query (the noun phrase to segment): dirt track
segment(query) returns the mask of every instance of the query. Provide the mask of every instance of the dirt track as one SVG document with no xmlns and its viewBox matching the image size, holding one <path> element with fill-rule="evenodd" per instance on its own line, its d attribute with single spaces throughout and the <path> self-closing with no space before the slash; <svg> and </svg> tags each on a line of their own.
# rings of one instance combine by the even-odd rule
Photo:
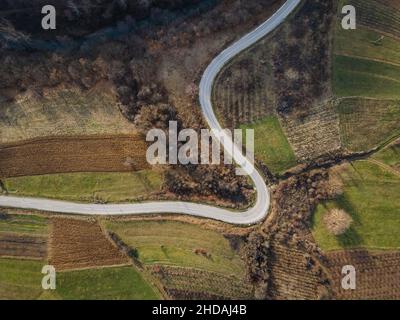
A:
<svg viewBox="0 0 400 320">
<path fill-rule="evenodd" d="M 0 145 L 0 178 L 57 173 L 82 172 L 121 172 L 144 169 L 148 167 L 145 156 L 146 146 L 144 139 L 135 135 L 116 135 L 114 136 L 90 136 L 56 137 L 43 138 L 30 140 L 17 143 Z"/>
</svg>

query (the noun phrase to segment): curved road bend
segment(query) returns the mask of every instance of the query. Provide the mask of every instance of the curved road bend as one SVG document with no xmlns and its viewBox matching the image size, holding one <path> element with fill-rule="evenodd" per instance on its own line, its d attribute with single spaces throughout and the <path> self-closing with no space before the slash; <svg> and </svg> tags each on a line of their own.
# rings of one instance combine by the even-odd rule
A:
<svg viewBox="0 0 400 320">
<path fill-rule="evenodd" d="M 189 202 L 162 201 L 156 202 L 147 202 L 132 204 L 86 204 L 44 199 L 6 196 L 0 196 L 0 207 L 6 207 L 28 209 L 32 209 L 51 212 L 90 215 L 135 215 L 161 213 L 183 214 L 214 219 L 232 224 L 247 225 L 258 223 L 267 216 L 270 204 L 270 193 L 262 177 L 247 158 L 240 152 L 231 152 L 238 149 L 230 139 L 223 139 L 221 142 L 239 166 L 249 174 L 255 186 L 257 193 L 257 200 L 253 207 L 243 212 L 236 212 L 225 209 Z M 284 21 L 298 6 L 301 0 L 287 0 L 283 6 L 264 23 L 229 47 L 217 56 L 207 68 L 200 82 L 199 94 L 202 111 L 211 129 L 222 130 L 214 113 L 211 101 L 213 84 L 218 74 L 227 63 L 237 55 L 270 33 Z"/>
</svg>

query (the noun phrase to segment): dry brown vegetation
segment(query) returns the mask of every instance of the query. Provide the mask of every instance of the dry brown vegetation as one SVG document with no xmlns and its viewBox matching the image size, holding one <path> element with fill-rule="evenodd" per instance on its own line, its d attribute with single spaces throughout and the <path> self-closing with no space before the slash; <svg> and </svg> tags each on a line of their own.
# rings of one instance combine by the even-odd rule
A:
<svg viewBox="0 0 400 320">
<path fill-rule="evenodd" d="M 329 297 L 329 289 L 325 287 L 326 283 L 326 276 L 317 261 L 310 255 L 293 247 L 288 246 L 273 242 L 271 246 L 271 253 L 268 269 L 271 276 L 270 281 L 271 286 L 269 290 L 269 293 L 273 299 L 282 300 L 294 300 L 298 299 L 303 300 L 310 300 L 323 299 Z"/>
<path fill-rule="evenodd" d="M 274 191 L 273 211 L 270 217 L 260 229 L 251 233 L 247 239 L 244 258 L 247 264 L 248 276 L 250 280 L 255 286 L 255 292 L 256 298 L 263 299 L 267 298 L 274 299 L 324 299 L 332 297 L 333 293 L 329 279 L 329 275 L 324 266 L 326 259 L 314 240 L 310 231 L 310 221 L 314 207 L 321 201 L 335 197 L 340 191 L 334 179 L 330 178 L 327 170 L 315 170 L 310 172 L 294 176 L 280 183 Z"/>
<path fill-rule="evenodd" d="M 21 235 L 10 233 L 0 233 L 0 256 L 7 257 L 20 257 L 33 259 L 37 259 L 46 258 L 47 254 L 47 238 L 45 237 Z"/>
<path fill-rule="evenodd" d="M 262 118 L 268 115 L 274 114 L 276 101 L 273 79 L 271 75 L 271 58 L 270 47 L 267 43 L 271 40 L 268 38 L 262 41 L 249 51 L 242 54 L 229 65 L 223 71 L 217 78 L 214 93 L 214 103 L 219 114 L 221 121 L 229 128 L 237 128 L 240 124 L 253 122 Z"/>
<path fill-rule="evenodd" d="M 98 20 L 98 15 L 107 12 L 106 24 L 118 21 L 113 28 L 115 36 L 108 37 L 100 31 L 91 37 L 78 40 L 66 37 L 56 38 L 63 50 L 52 52 L 39 45 L 32 54 L 23 46 L 14 51 L 5 49 L 0 52 L 0 100 L 12 101 L 20 94 L 28 91 L 40 99 L 49 90 L 60 87 L 77 88 L 83 93 L 91 90 L 102 82 L 110 83 L 119 102 L 118 106 L 122 114 L 129 120 L 135 123 L 138 130 L 143 132 L 150 127 L 165 127 L 165 121 L 175 119 L 180 121 L 183 127 L 199 129 L 205 126 L 198 104 L 196 83 L 208 62 L 229 43 L 238 38 L 274 12 L 283 1 L 277 0 L 259 0 L 239 1 L 221 0 L 211 4 L 206 1 L 164 1 L 162 6 L 158 1 L 140 2 L 137 7 L 114 5 L 109 1 L 103 0 L 102 6 L 94 8 L 86 6 L 90 1 L 83 5 L 87 21 Z M 227 202 L 232 206 L 249 204 L 253 192 L 247 188 L 248 182 L 233 175 L 233 166 L 225 170 L 220 167 L 197 168 L 191 167 L 177 167 L 166 180 L 166 188 L 179 196 L 191 197 L 198 194 L 204 199 Z M 84 35 L 89 31 L 84 24 L 71 26 L 65 30 L 77 37 Z M 138 23 L 145 18 L 145 28 Z M 14 4 L 10 2 L 7 6 L 15 7 L 22 4 Z M 143 9 L 143 15 L 135 16 Z M 122 14 L 134 12 L 131 16 Z M 79 35 L 75 31 L 82 29 Z M 69 19 L 77 19 L 72 15 Z"/>
<path fill-rule="evenodd" d="M 348 213 L 341 209 L 334 208 L 334 209 L 329 210 L 324 216 L 323 220 L 325 225 L 329 232 L 336 236 L 338 236 L 344 233 L 348 230 L 351 225 L 352 221 L 352 219 L 348 214 Z"/>
<path fill-rule="evenodd" d="M 165 177 L 167 190 L 175 194 L 178 199 L 185 200 L 191 200 L 198 199 L 209 202 L 220 203 L 225 206 L 238 207 L 242 207 L 248 205 L 252 201 L 254 194 L 254 190 L 246 176 L 236 176 L 234 165 L 223 165 L 215 166 L 195 165 L 183 166 L 184 165 L 175 167 L 166 173 Z M 216 195 L 219 199 L 215 199 Z"/>
<path fill-rule="evenodd" d="M 400 2 L 397 0 L 378 0 L 378 2 L 380 2 L 386 5 L 388 5 L 400 10 Z"/>
<path fill-rule="evenodd" d="M 50 263 L 55 266 L 57 270 L 75 269 L 102 266 L 120 265 L 129 263 L 129 258 L 119 251 L 106 236 L 103 232 L 99 224 L 94 220 L 69 219 L 65 218 L 52 218 L 52 230 L 50 238 L 49 255 Z"/>
<path fill-rule="evenodd" d="M 251 285 L 237 278 L 203 270 L 198 270 L 191 268 L 187 268 L 167 266 L 156 266 L 149 267 L 151 272 L 162 284 L 165 290 L 171 298 L 180 300 L 223 299 L 250 299 L 253 295 Z"/>
<path fill-rule="evenodd" d="M 134 135 L 123 135 L 119 136 L 103 136 L 59 137 L 36 139 L 12 144 L 0 145 L 0 177 L 13 177 L 31 175 L 58 173 L 81 172 L 124 172 L 140 170 L 148 167 L 145 156 L 146 144 L 140 136 Z"/>
<path fill-rule="evenodd" d="M 20 92 L 18 88 L 10 88 L 0 89 L 0 143 L 9 143 L 50 136 L 111 135 L 127 135 L 135 133 L 135 127 L 120 112 L 118 108 L 118 100 L 112 85 L 109 81 L 100 81 L 89 90 L 80 88 L 75 85 L 62 84 L 58 86 L 40 89 L 35 88 L 33 83 L 26 91 Z"/>
<path fill-rule="evenodd" d="M 336 252 L 326 254 L 329 261 L 328 265 L 333 279 L 332 284 L 336 292 L 336 298 L 341 299 L 393 299 L 397 300 L 400 299 L 400 252 L 370 252 L 366 250 L 350 250 L 346 251 Z M 344 265 L 353 265 L 356 270 L 356 290 L 343 290 L 341 284 L 343 276 L 341 272 Z"/>
<path fill-rule="evenodd" d="M 273 54 L 273 73 L 278 97 L 277 110 L 282 120 L 283 127 L 297 157 L 302 160 L 310 160 L 340 150 L 339 121 L 332 104 L 331 74 L 331 62 L 332 40 L 331 31 L 334 25 L 333 18 L 335 11 L 334 1 L 305 1 L 303 6 L 296 15 L 295 19 L 286 24 L 281 35 L 276 40 L 276 47 Z"/>
<path fill-rule="evenodd" d="M 245 260 L 248 264 L 248 275 L 256 287 L 256 297 L 276 299 L 399 299 L 400 285 L 399 252 L 376 252 L 360 249 L 326 253 L 319 248 L 310 232 L 310 219 L 316 205 L 321 201 L 334 198 L 343 193 L 343 187 L 334 174 L 323 169 L 296 175 L 280 183 L 274 191 L 273 211 L 270 218 L 259 231 L 254 231 L 247 239 L 247 248 Z M 355 266 L 357 274 L 357 290 L 341 290 L 342 269 L 346 264 Z"/>
<path fill-rule="evenodd" d="M 237 57 L 220 75 L 217 82 L 214 98 L 220 117 L 228 127 L 236 127 L 240 124 L 253 122 L 266 116 L 278 114 L 280 122 L 298 160 L 308 161 L 335 152 L 340 149 L 339 120 L 332 102 L 330 57 L 332 49 L 332 37 L 330 32 L 333 27 L 333 18 L 335 11 L 334 1 L 305 1 L 297 13 L 274 33 Z"/>
</svg>

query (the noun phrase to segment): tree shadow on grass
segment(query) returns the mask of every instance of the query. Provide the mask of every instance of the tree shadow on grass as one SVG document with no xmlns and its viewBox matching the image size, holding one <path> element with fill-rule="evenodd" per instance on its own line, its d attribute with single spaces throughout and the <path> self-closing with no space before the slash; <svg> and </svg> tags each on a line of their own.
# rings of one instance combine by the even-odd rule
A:
<svg viewBox="0 0 400 320">
<path fill-rule="evenodd" d="M 353 221 L 349 229 L 343 234 L 336 237 L 339 243 L 343 247 L 358 247 L 363 245 L 364 241 L 355 228 L 355 226 L 363 224 L 359 214 L 352 204 L 346 197 L 345 195 L 342 195 L 335 200 L 338 207 L 343 209 L 349 214 Z"/>
<path fill-rule="evenodd" d="M 350 165 L 352 169 L 354 174 L 349 174 L 347 178 L 347 182 L 346 184 L 356 187 L 358 189 L 364 189 L 364 182 L 365 178 L 360 170 L 355 166 L 353 162 L 350 162 Z"/>
<path fill-rule="evenodd" d="M 340 245 L 344 248 L 354 247 L 358 247 L 362 246 L 363 242 L 363 240 L 360 236 L 358 232 L 355 230 L 353 226 L 351 226 L 345 233 L 336 237 Z"/>
</svg>

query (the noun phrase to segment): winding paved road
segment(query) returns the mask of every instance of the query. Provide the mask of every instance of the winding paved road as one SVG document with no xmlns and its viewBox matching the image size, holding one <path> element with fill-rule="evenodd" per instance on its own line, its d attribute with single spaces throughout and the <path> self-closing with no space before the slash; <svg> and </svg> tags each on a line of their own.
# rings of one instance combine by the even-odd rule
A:
<svg viewBox="0 0 400 320">
<path fill-rule="evenodd" d="M 4 196 L 0 196 L 0 207 L 20 208 L 62 213 L 93 215 L 135 215 L 159 213 L 175 213 L 215 219 L 232 224 L 247 225 L 258 223 L 267 216 L 270 204 L 270 193 L 262 177 L 247 158 L 240 152 L 230 139 L 219 139 L 226 150 L 231 154 L 236 163 L 242 167 L 249 175 L 253 181 L 257 192 L 257 200 L 253 207 L 243 212 L 237 212 L 196 203 L 167 201 L 138 203 L 134 204 L 86 204 L 44 199 Z M 244 50 L 252 45 L 271 32 L 284 21 L 302 0 L 287 0 L 285 4 L 272 16 L 261 25 L 225 50 L 216 57 L 207 68 L 201 80 L 199 94 L 202 111 L 211 129 L 222 130 L 214 113 L 211 101 L 213 83 L 218 74 L 229 61 Z"/>
</svg>

